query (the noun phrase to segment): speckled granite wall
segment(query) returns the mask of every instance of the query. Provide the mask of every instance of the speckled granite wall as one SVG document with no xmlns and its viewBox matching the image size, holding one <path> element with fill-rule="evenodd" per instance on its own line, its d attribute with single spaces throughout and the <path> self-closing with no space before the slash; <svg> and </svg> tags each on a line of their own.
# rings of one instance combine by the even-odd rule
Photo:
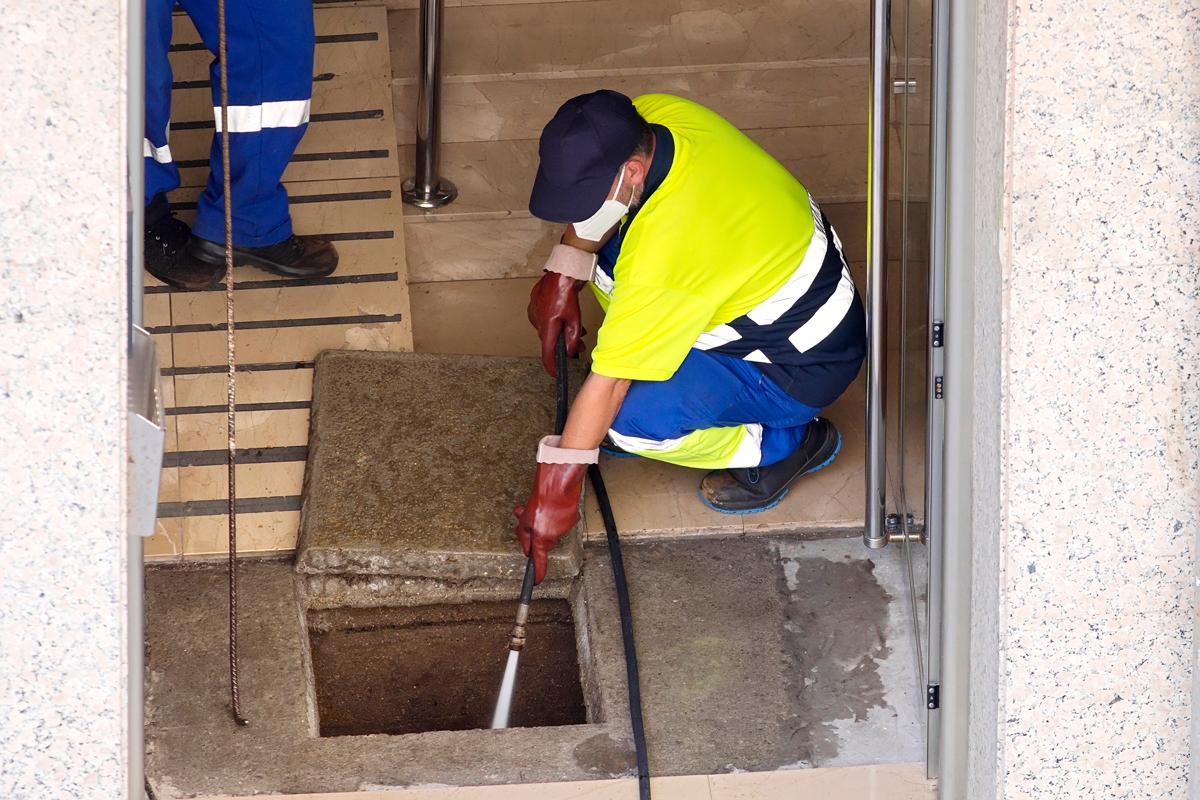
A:
<svg viewBox="0 0 1200 800">
<path fill-rule="evenodd" d="M 8 800 L 111 799 L 125 796 L 124 535 L 124 362 L 126 321 L 123 3 L 110 0 L 18 0 L 5 3 L 0 23 L 0 108 L 5 109 L 0 141 L 0 463 L 3 509 L 0 519 L 0 796 Z"/>
<path fill-rule="evenodd" d="M 1194 2 L 1080 3 L 1073 0 L 1013 0 L 1008 3 L 1007 101 L 1004 216 L 999 243 L 1003 268 L 999 528 L 999 695 L 996 776 L 998 798 L 1180 798 L 1187 797 L 1194 625 L 1192 575 L 1200 517 L 1200 178 L 1200 5 Z"/>
</svg>

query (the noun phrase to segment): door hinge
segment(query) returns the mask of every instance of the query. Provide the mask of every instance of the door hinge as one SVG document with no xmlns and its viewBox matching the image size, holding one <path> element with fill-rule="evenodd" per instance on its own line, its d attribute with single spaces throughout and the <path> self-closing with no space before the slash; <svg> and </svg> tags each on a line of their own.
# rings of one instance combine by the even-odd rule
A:
<svg viewBox="0 0 1200 800">
<path fill-rule="evenodd" d="M 926 705 L 928 710 L 935 710 L 940 708 L 940 686 L 936 683 L 930 683 L 927 685 L 926 698 Z"/>
<path fill-rule="evenodd" d="M 943 376 L 935 376 L 934 383 L 934 399 L 943 399 L 944 395 L 944 380 Z"/>
<path fill-rule="evenodd" d="M 932 325 L 932 347 L 936 348 L 940 348 L 944 346 L 945 328 L 944 322 L 940 321 L 934 321 Z"/>
</svg>

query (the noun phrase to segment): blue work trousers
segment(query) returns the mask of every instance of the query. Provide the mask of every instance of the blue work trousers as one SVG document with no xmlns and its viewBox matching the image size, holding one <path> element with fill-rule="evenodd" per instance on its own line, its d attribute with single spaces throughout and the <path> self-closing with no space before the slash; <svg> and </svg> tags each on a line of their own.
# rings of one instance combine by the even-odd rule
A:
<svg viewBox="0 0 1200 800">
<path fill-rule="evenodd" d="M 279 243 L 292 235 L 287 194 L 280 180 L 307 126 L 312 88 L 314 37 L 312 0 L 226 0 L 226 18 L 230 131 L 230 170 L 234 243 L 240 247 L 258 247 Z M 172 35 L 172 13 L 176 0 L 146 0 L 145 202 L 180 185 L 180 172 L 170 153 L 169 140 L 172 72 L 168 57 Z M 221 155 L 219 64 L 214 57 L 210 71 L 216 131 L 211 146 L 209 179 L 199 201 L 193 232 L 205 240 L 224 241 L 223 178 Z M 217 0 L 179 0 L 210 52 L 218 52 Z"/>
<path fill-rule="evenodd" d="M 693 349 L 670 379 L 659 381 L 633 381 L 608 435 L 619 448 L 641 456 L 683 466 L 708 469 L 765 466 L 780 461 L 795 450 L 803 438 L 807 425 L 820 411 L 791 397 L 752 363 L 739 358 Z"/>
</svg>

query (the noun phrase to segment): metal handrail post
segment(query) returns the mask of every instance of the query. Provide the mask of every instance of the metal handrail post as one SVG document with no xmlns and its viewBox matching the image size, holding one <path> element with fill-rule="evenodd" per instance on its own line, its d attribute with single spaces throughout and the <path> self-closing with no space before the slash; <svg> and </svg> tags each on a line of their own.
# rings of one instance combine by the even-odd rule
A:
<svg viewBox="0 0 1200 800">
<path fill-rule="evenodd" d="M 436 208 L 451 202 L 457 197 L 458 190 L 452 182 L 439 176 L 441 133 L 441 59 L 444 0 L 420 0 L 420 67 L 416 129 L 416 155 L 415 176 L 405 181 L 402 187 L 402 195 L 405 202 L 421 208 Z"/>
<path fill-rule="evenodd" d="M 879 549 L 888 545 L 889 537 L 885 528 L 886 442 L 884 413 L 885 409 L 886 310 L 884 297 L 886 289 L 887 134 L 889 86 L 889 22 L 890 0 L 872 0 L 869 108 L 868 221 L 868 255 L 866 300 L 868 333 L 866 431 L 867 461 L 864 542 L 868 548 Z"/>
</svg>

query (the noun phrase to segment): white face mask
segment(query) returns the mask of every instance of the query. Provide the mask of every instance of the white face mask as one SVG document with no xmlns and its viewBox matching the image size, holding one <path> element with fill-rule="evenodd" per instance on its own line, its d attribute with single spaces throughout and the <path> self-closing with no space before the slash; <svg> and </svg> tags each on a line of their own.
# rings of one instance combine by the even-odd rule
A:
<svg viewBox="0 0 1200 800">
<path fill-rule="evenodd" d="M 598 211 L 586 220 L 573 223 L 573 228 L 576 235 L 582 239 L 594 242 L 600 241 L 608 231 L 630 211 L 630 205 L 615 199 L 619 195 L 626 167 L 622 165 L 617 187 L 612 199 L 606 199 Z"/>
</svg>

